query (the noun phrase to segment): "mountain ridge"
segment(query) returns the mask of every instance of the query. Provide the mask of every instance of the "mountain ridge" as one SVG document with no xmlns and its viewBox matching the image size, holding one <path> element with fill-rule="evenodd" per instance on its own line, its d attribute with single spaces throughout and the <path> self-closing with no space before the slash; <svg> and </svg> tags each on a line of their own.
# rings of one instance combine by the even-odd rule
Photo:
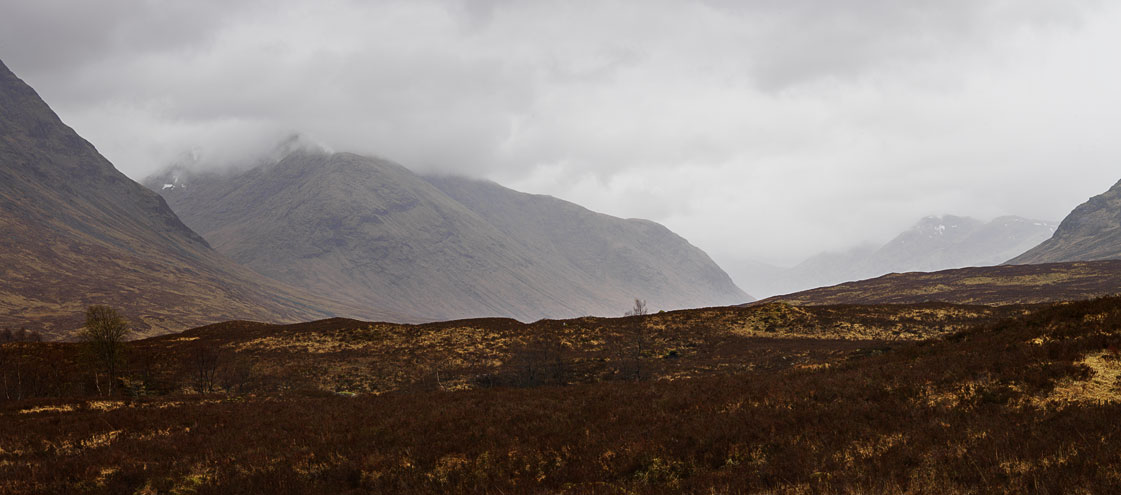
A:
<svg viewBox="0 0 1121 495">
<path fill-rule="evenodd" d="M 30 326 L 52 338 L 70 337 L 83 324 L 85 306 L 96 303 L 117 306 L 132 322 L 137 336 L 155 335 L 231 318 L 262 318 L 279 321 L 330 316 L 339 313 L 398 319 L 395 314 L 333 303 L 265 278 L 236 265 L 210 249 L 207 241 L 187 227 L 171 210 L 164 199 L 124 176 L 89 143 L 61 121 L 37 93 L 0 62 L 0 224 L 5 234 L 0 240 L 0 325 Z"/>
<path fill-rule="evenodd" d="M 398 308 L 437 319 L 488 316 L 500 316 L 527 319 L 621 313 L 636 297 L 648 299 L 652 308 L 675 309 L 679 307 L 742 302 L 749 299 L 705 253 L 653 221 L 616 219 L 555 198 L 519 193 L 493 183 L 446 177 L 423 177 L 389 160 L 307 149 L 290 153 L 278 162 L 259 165 L 248 170 L 194 175 L 177 170 L 149 177 L 144 184 L 163 195 L 189 226 L 201 232 L 217 250 L 267 276 L 355 303 Z M 705 276 L 682 276 L 683 267 L 702 268 Z M 509 211 L 493 208 L 493 204 L 505 204 Z M 565 213 L 551 216 L 541 213 L 551 210 Z"/>
<path fill-rule="evenodd" d="M 1007 261 L 1008 264 L 1031 264 L 1072 261 L 1091 261 L 1113 259 L 1121 259 L 1121 180 L 1104 193 L 1095 196 L 1077 207 L 1060 223 L 1053 236 L 1027 251 Z"/>
</svg>

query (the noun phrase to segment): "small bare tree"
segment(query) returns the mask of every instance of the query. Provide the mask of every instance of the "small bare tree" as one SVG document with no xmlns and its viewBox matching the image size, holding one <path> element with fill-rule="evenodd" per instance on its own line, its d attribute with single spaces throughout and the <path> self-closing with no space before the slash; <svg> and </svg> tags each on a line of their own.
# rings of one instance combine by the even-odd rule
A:
<svg viewBox="0 0 1121 495">
<path fill-rule="evenodd" d="M 86 314 L 86 325 L 80 335 L 85 351 L 99 369 L 94 374 L 96 388 L 101 392 L 100 382 L 98 378 L 98 371 L 104 372 L 107 376 L 109 382 L 106 391 L 109 396 L 113 393 L 116 376 L 123 365 L 126 349 L 126 338 L 130 331 L 128 322 L 112 307 L 95 305 L 88 308 Z"/>
<path fill-rule="evenodd" d="M 243 358 L 239 358 L 237 354 L 229 354 L 224 361 L 222 372 L 220 376 L 222 385 L 227 393 L 236 393 L 240 394 L 249 391 L 253 377 L 253 370 L 251 364 Z"/>
<path fill-rule="evenodd" d="M 4 389 L 4 399 L 13 399 L 13 394 L 9 384 L 9 376 L 14 371 L 15 377 L 19 377 L 19 356 L 14 351 L 14 346 L 5 346 L 4 341 L 0 341 L 0 378 L 2 378 Z M 14 354 L 14 358 L 10 357 Z"/>
<path fill-rule="evenodd" d="M 640 316 L 648 314 L 647 306 L 646 301 L 635 298 L 634 301 L 634 306 L 623 315 L 625 316 Z"/>
<path fill-rule="evenodd" d="M 210 393 L 216 390 L 218 373 L 221 362 L 221 354 L 217 348 L 204 347 L 196 349 L 191 355 L 190 359 L 194 378 L 195 389 L 200 393 Z"/>
<path fill-rule="evenodd" d="M 622 377 L 639 381 L 644 377 L 643 360 L 644 354 L 648 351 L 650 338 L 644 316 L 648 314 L 647 301 L 635 298 L 633 307 L 624 313 L 626 323 L 623 326 L 624 335 L 620 344 L 620 360 L 621 366 L 619 370 Z"/>
</svg>

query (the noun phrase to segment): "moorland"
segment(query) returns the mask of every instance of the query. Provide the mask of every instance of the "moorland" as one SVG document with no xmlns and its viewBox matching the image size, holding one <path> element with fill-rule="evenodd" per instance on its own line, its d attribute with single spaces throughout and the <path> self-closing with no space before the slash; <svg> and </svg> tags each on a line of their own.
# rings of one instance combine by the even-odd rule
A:
<svg viewBox="0 0 1121 495">
<path fill-rule="evenodd" d="M 1020 306 L 969 306 L 942 304 L 801 307 L 784 304 L 690 310 L 615 318 L 544 320 L 529 325 L 499 318 L 404 326 L 333 318 L 294 326 L 232 321 L 131 343 L 119 385 L 108 397 L 77 343 L 8 343 L 2 345 L 5 392 L 0 411 L 0 491 L 7 493 L 672 493 L 1103 493 L 1121 488 L 1121 439 L 1116 428 L 1121 336 L 1121 298 Z M 13 378 L 24 388 L 13 396 Z"/>
</svg>

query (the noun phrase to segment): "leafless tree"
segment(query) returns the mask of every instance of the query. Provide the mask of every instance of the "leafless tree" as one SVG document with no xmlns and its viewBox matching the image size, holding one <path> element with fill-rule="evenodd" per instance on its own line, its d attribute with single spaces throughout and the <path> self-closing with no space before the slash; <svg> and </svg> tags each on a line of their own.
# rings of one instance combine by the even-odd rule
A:
<svg viewBox="0 0 1121 495">
<path fill-rule="evenodd" d="M 221 378 L 221 382 L 227 393 L 244 393 L 249 390 L 253 379 L 253 370 L 251 364 L 244 359 L 238 358 L 235 353 L 232 358 L 226 358 L 222 367 Z"/>
<path fill-rule="evenodd" d="M 221 362 L 221 354 L 217 348 L 203 347 L 205 348 L 199 348 L 192 352 L 190 356 L 190 365 L 193 373 L 195 389 L 201 393 L 210 393 L 216 390 L 217 377 Z"/>
<path fill-rule="evenodd" d="M 2 331 L 0 331 L 0 343 L 9 342 L 42 342 L 42 336 L 37 332 L 24 328 L 14 331 L 9 328 L 6 328 Z"/>
<path fill-rule="evenodd" d="M 13 393 L 12 381 L 18 381 L 20 364 L 18 353 L 14 352 L 14 347 L 0 342 L 0 373 L 2 377 L 4 389 L 4 398 L 9 400 L 17 398 L 19 387 L 15 387 L 17 392 Z"/>
<path fill-rule="evenodd" d="M 645 376 L 643 364 L 644 356 L 650 346 L 650 336 L 645 317 L 648 313 L 646 301 L 635 297 L 633 307 L 624 313 L 625 317 L 618 349 L 618 357 L 620 377 L 639 381 Z"/>
<path fill-rule="evenodd" d="M 634 301 L 634 305 L 631 309 L 624 313 L 624 316 L 642 316 L 648 314 L 648 311 L 646 301 L 635 298 Z"/>
<path fill-rule="evenodd" d="M 100 382 L 98 378 L 98 372 L 104 372 L 108 379 L 108 385 L 105 392 L 109 395 L 113 394 L 115 380 L 124 363 L 125 354 L 127 349 L 126 338 L 130 331 L 128 322 L 112 307 L 95 305 L 88 308 L 86 314 L 86 325 L 80 335 L 85 351 L 97 366 L 98 370 L 94 373 L 96 387 L 101 391 Z"/>
</svg>

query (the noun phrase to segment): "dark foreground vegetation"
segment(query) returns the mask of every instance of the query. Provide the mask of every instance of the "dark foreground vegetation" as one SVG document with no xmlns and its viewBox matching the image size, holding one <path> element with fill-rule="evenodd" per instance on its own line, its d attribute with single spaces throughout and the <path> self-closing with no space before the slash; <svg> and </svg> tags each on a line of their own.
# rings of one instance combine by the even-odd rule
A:
<svg viewBox="0 0 1121 495">
<path fill-rule="evenodd" d="M 190 387 L 129 396 L 126 388 L 110 399 L 64 395 L 0 403 L 0 493 L 1040 493 L 1121 493 L 1121 429 L 1117 429 L 1121 299 L 1104 299 L 991 315 L 988 321 L 924 341 L 746 336 L 711 328 L 683 339 L 697 345 L 680 347 L 653 318 L 605 320 L 589 339 L 607 349 L 645 334 L 639 374 L 621 373 L 629 359 L 596 354 L 597 346 L 560 339 L 559 366 L 588 372 L 566 372 L 560 380 L 488 382 L 486 376 L 526 377 L 522 340 L 508 341 L 501 329 L 490 332 L 506 361 L 486 368 L 447 366 L 456 388 L 437 380 L 424 357 L 439 354 L 452 361 L 434 326 L 414 336 L 415 346 L 397 349 L 425 370 L 395 387 L 369 394 L 330 389 L 343 382 L 310 380 L 284 385 L 295 376 L 277 360 L 293 351 L 284 345 L 255 350 L 237 345 L 277 335 L 290 344 L 300 332 L 314 345 L 302 354 L 360 357 L 362 349 L 328 349 L 362 327 L 329 321 L 298 329 L 267 329 L 246 323 L 241 336 L 221 344 L 251 360 L 245 392 L 219 384 L 209 393 L 186 393 Z M 204 348 L 208 330 L 201 329 L 161 343 L 165 363 Z M 3 347 L 68 360 L 68 344 L 20 344 Z M 487 327 L 460 321 L 446 328 Z M 133 352 L 163 340 L 136 342 Z M 189 372 L 164 377 L 187 380 Z"/>
</svg>

